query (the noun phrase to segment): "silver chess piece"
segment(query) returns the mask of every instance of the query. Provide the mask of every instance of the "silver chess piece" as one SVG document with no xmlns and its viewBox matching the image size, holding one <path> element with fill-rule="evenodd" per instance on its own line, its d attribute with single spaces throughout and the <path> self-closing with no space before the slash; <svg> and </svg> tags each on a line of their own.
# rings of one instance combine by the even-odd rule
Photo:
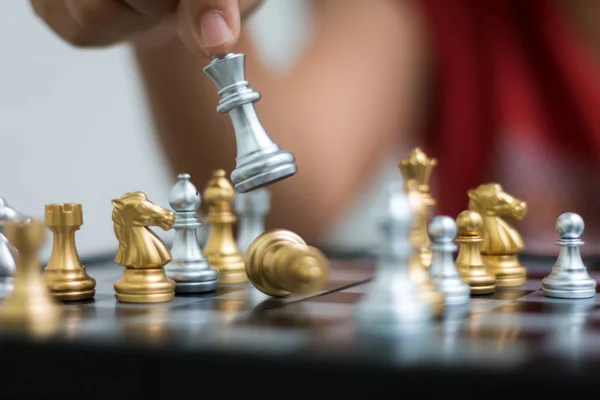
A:
<svg viewBox="0 0 600 400">
<path fill-rule="evenodd" d="M 9 221 L 24 221 L 29 218 L 6 203 L 4 198 L 0 197 L 0 298 L 6 297 L 14 289 L 14 276 L 16 268 L 16 260 L 18 253 L 15 247 L 9 242 L 4 233 L 5 224 Z"/>
<path fill-rule="evenodd" d="M 431 242 L 430 249 L 432 252 L 432 260 L 429 271 L 432 281 L 439 291 L 443 293 L 446 305 L 464 305 L 469 303 L 470 299 L 470 286 L 463 282 L 454 262 L 453 254 L 457 247 L 454 243 L 457 233 L 457 225 L 453 218 L 446 216 L 438 216 L 433 218 L 428 227 L 428 234 Z"/>
<path fill-rule="evenodd" d="M 208 238 L 208 225 L 207 227 L 205 216 L 198 210 L 198 211 L 196 215 L 201 225 L 201 226 L 197 228 L 197 234 L 196 234 L 199 245 L 202 248 L 204 248 L 207 240 Z"/>
<path fill-rule="evenodd" d="M 245 55 L 229 53 L 223 57 L 215 58 L 209 65 L 205 67 L 204 71 L 218 87 L 221 98 L 216 111 L 222 114 L 229 113 L 235 131 L 237 146 L 236 168 L 231 175 L 231 180 L 237 192 L 244 193 L 279 181 L 295 174 L 297 170 L 294 156 L 290 153 L 282 150 L 270 137 L 264 129 L 258 117 L 253 103 L 259 101 L 261 97 L 259 93 L 248 87 L 249 83 L 245 76 Z"/>
<path fill-rule="evenodd" d="M 236 213 L 238 216 L 239 225 L 237 239 L 237 247 L 245 254 L 251 243 L 260 235 L 265 231 L 265 219 L 270 207 L 270 192 L 265 188 L 260 189 L 246 193 L 240 193 L 235 197 L 234 204 Z"/>
<path fill-rule="evenodd" d="M 411 279 L 409 273 L 409 261 L 414 252 L 418 250 L 412 244 L 410 240 L 411 225 L 413 217 L 408 198 L 401 183 L 393 182 L 388 188 L 387 201 L 388 215 L 387 220 L 382 223 L 382 250 L 379 256 L 377 271 L 374 279 L 371 283 L 368 291 L 357 305 L 355 310 L 357 323 L 361 326 L 369 326 L 374 329 L 383 328 L 402 331 L 406 329 L 411 330 L 425 326 L 425 323 L 434 317 L 434 311 L 420 296 L 419 289 Z"/>
<path fill-rule="evenodd" d="M 189 174 L 183 173 L 178 176 L 178 181 L 171 190 L 169 200 L 171 206 L 175 212 L 175 221 L 173 227 L 175 231 L 175 238 L 171 249 L 172 261 L 165 266 L 166 273 L 176 284 L 175 293 L 197 293 L 213 291 L 217 288 L 218 271 L 210 265 L 203 253 L 197 238 L 197 230 L 202 224 L 195 215 L 201 203 L 201 197 L 196 187 L 191 183 Z"/>
<path fill-rule="evenodd" d="M 577 299 L 595 297 L 597 284 L 595 280 L 590 277 L 584 264 L 581 257 L 579 247 L 584 244 L 580 237 L 584 230 L 584 221 L 579 215 L 571 212 L 560 214 L 556 222 L 556 230 L 559 235 L 559 239 L 555 243 L 561 247 L 559 254 L 550 274 L 542 280 L 542 286 L 543 294 L 548 297 L 560 298 Z"/>
</svg>

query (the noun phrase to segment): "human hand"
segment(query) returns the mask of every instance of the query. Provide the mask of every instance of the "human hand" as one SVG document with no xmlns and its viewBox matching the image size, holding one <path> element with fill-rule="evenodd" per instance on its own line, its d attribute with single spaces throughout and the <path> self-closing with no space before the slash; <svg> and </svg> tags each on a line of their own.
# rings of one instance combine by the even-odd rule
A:
<svg viewBox="0 0 600 400">
<path fill-rule="evenodd" d="M 65 41 L 77 47 L 103 47 L 131 40 L 143 46 L 154 46 L 179 37 L 193 53 L 202 56 L 208 54 L 223 54 L 230 50 L 238 42 L 242 20 L 263 2 L 260 0 L 30 0 L 32 6 L 37 15 L 57 34 Z"/>
</svg>

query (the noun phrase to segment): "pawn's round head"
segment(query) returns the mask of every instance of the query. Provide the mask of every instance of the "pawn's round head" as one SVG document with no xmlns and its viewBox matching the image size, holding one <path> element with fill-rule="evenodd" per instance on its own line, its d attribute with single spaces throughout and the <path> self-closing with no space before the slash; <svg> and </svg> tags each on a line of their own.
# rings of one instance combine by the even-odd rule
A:
<svg viewBox="0 0 600 400">
<path fill-rule="evenodd" d="M 229 203 L 233 202 L 235 195 L 234 187 L 226 176 L 226 171 L 219 169 L 214 171 L 212 177 L 204 191 L 203 196 L 206 201 L 211 204 L 224 202 Z"/>
<path fill-rule="evenodd" d="M 28 220 L 26 221 L 8 221 L 6 227 L 6 237 L 11 244 L 21 253 L 29 251 L 36 252 L 42 247 L 46 240 L 46 226 L 38 220 Z"/>
<path fill-rule="evenodd" d="M 428 226 L 428 232 L 430 239 L 433 243 L 452 243 L 456 237 L 457 231 L 457 225 L 453 219 L 447 216 L 438 216 L 434 217 Z"/>
<path fill-rule="evenodd" d="M 460 213 L 457 218 L 456 223 L 457 225 L 458 235 L 463 236 L 481 236 L 483 233 L 483 221 L 481 216 L 477 211 L 467 210 Z"/>
<path fill-rule="evenodd" d="M 578 214 L 570 212 L 561 214 L 557 219 L 556 224 L 556 230 L 561 238 L 568 239 L 575 239 L 580 237 L 584 230 L 584 222 L 582 218 Z"/>
<path fill-rule="evenodd" d="M 190 182 L 191 176 L 186 173 L 178 174 L 178 182 L 173 187 L 170 192 L 169 203 L 173 210 L 178 212 L 195 211 L 199 208 L 201 201 L 201 197 L 196 187 Z"/>
</svg>

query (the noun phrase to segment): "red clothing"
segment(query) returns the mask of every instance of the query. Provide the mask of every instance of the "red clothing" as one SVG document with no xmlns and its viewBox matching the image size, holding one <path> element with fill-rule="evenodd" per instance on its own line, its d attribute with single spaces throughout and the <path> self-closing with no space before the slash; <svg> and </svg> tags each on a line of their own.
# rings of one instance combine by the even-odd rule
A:
<svg viewBox="0 0 600 400">
<path fill-rule="evenodd" d="M 600 223 L 598 180 L 600 160 L 600 85 L 596 67 L 564 19 L 555 9 L 554 0 L 418 0 L 424 7 L 432 33 L 435 58 L 436 82 L 435 104 L 426 149 L 439 160 L 434 186 L 438 203 L 437 213 L 455 216 L 467 207 L 467 190 L 487 182 L 497 181 L 512 195 L 528 202 L 530 211 L 519 226 L 551 247 L 555 238 L 554 223 L 559 214 L 566 211 L 579 212 L 586 222 L 585 235 L 590 235 Z M 546 252 L 546 246 L 540 244 L 530 252 Z M 541 227 L 527 227 L 530 223 Z"/>
</svg>

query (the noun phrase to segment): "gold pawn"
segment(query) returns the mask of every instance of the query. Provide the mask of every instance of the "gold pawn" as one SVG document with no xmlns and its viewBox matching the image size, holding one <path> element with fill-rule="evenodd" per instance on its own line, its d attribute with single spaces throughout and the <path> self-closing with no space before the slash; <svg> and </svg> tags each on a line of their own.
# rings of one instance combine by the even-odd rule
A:
<svg viewBox="0 0 600 400">
<path fill-rule="evenodd" d="M 459 243 L 459 249 L 455 264 L 463 281 L 469 285 L 471 289 L 471 294 L 490 294 L 495 291 L 496 283 L 496 279 L 494 275 L 488 272 L 485 264 L 483 263 L 480 251 L 480 247 L 483 240 L 483 221 L 481 216 L 478 212 L 467 210 L 460 213 L 457 218 L 457 235 L 456 242 Z"/>
<path fill-rule="evenodd" d="M 235 194 L 233 186 L 227 178 L 224 169 L 214 170 L 212 177 L 204 191 L 203 197 L 208 205 L 209 209 L 206 219 L 210 227 L 209 235 L 205 246 L 204 253 L 208 260 L 210 265 L 219 271 L 218 282 L 224 284 L 244 283 L 248 281 L 244 263 L 244 256 L 237 246 L 233 233 L 233 225 L 236 221 L 236 217 L 231 210 Z"/>
<path fill-rule="evenodd" d="M 53 246 L 50 259 L 44 271 L 44 278 L 52 295 L 57 299 L 63 301 L 73 301 L 90 299 L 94 297 L 96 283 L 95 279 L 89 276 L 78 255 L 75 242 L 75 233 L 83 223 L 82 204 L 47 204 L 45 208 L 45 223 L 47 228 L 53 232 Z"/>
<path fill-rule="evenodd" d="M 256 238 L 249 246 L 246 257 L 246 271 L 250 281 L 260 291 L 270 296 L 281 297 L 293 294 L 299 294 L 303 295 L 315 293 L 321 290 L 328 278 L 328 260 L 318 249 L 307 245 L 305 241 L 295 233 L 285 230 L 277 229 L 265 232 Z"/>
<path fill-rule="evenodd" d="M 36 335 L 44 335 L 54 333 L 60 326 L 62 314 L 62 310 L 51 295 L 41 273 L 41 266 L 38 260 L 40 250 L 46 239 L 46 228 L 40 221 L 20 222 L 8 221 L 5 229 L 6 237 L 13 246 L 17 249 L 18 253 L 14 284 L 14 289 L 6 299 L 0 309 L 0 325 L 2 329 L 15 330 L 25 330 Z"/>
<path fill-rule="evenodd" d="M 405 182 L 412 180 L 416 181 L 416 189 L 420 195 L 425 209 L 425 216 L 412 232 L 418 247 L 422 264 L 427 268 L 431 265 L 432 253 L 430 249 L 430 240 L 427 232 L 429 220 L 435 206 L 436 202 L 431 193 L 430 181 L 434 169 L 437 164 L 437 159 L 428 157 L 419 146 L 412 150 L 407 158 L 398 161 L 398 166 Z"/>
<path fill-rule="evenodd" d="M 438 291 L 433 283 L 425 265 L 423 265 L 420 249 L 421 242 L 419 236 L 411 235 L 410 240 L 415 250 L 409 260 L 409 275 L 413 281 L 419 288 L 420 293 L 425 301 L 430 304 L 436 315 L 441 315 L 444 309 L 444 296 L 442 292 Z M 412 179 L 405 182 L 405 189 L 408 196 L 410 207 L 412 208 L 414 217 L 412 231 L 417 230 L 423 223 L 427 221 L 427 209 L 422 197 L 418 191 L 417 182 Z"/>
</svg>

